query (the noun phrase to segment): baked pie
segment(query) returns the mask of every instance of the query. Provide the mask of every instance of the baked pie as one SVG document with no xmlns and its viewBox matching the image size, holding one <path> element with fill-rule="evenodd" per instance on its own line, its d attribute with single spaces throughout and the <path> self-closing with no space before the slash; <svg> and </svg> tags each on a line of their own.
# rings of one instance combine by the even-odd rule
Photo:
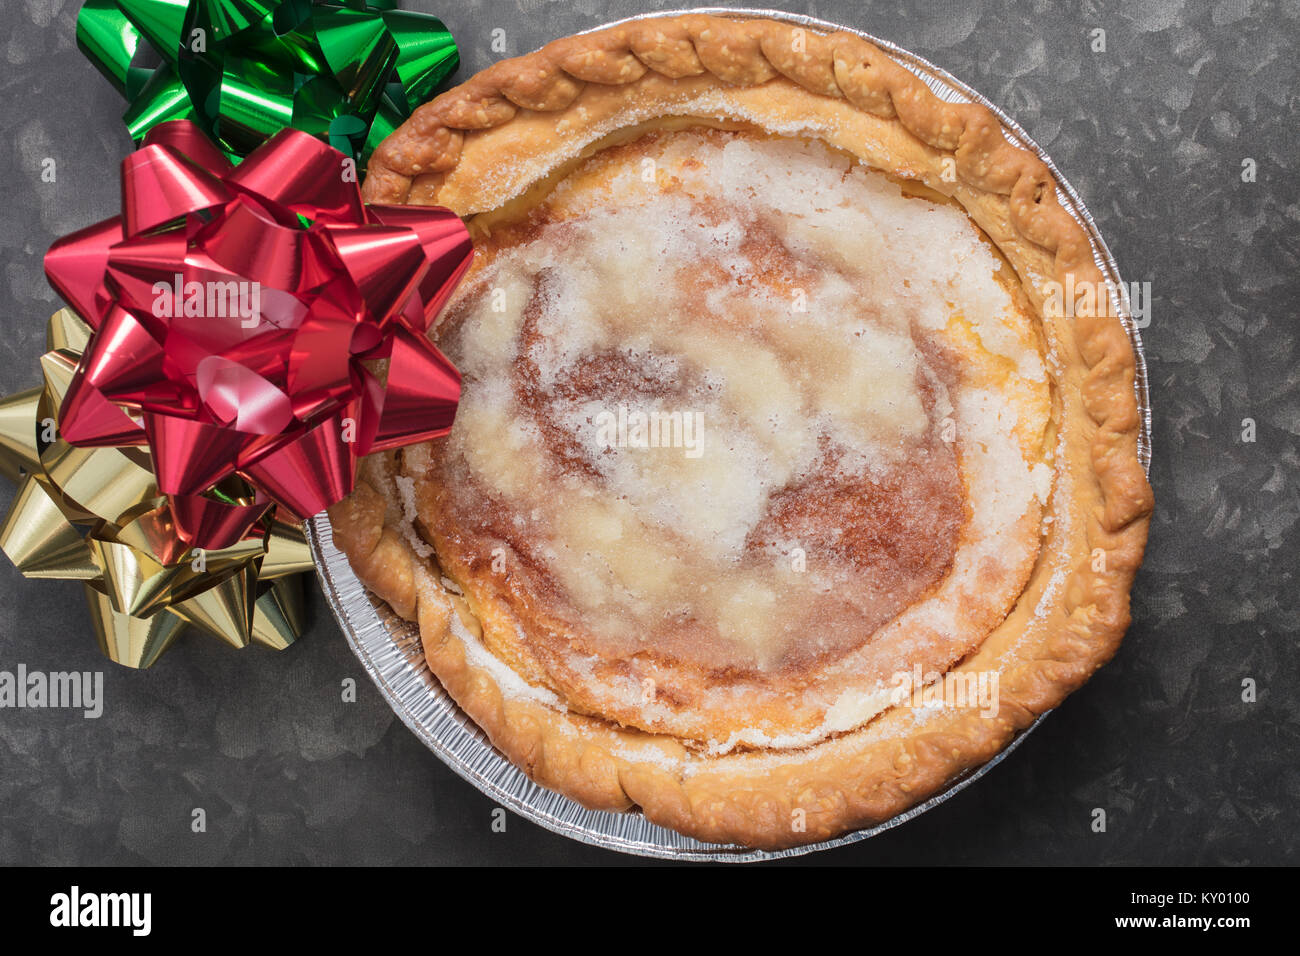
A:
<svg viewBox="0 0 1300 956">
<path fill-rule="evenodd" d="M 1112 656 L 1128 622 L 1128 590 L 1144 549 L 1152 498 L 1140 461 L 1134 355 L 1080 226 L 1059 203 L 1048 167 L 1006 139 L 997 118 L 980 105 L 946 103 L 865 39 L 766 20 L 684 15 L 636 21 L 557 41 L 530 55 L 498 63 L 420 109 L 374 153 L 364 188 L 368 201 L 446 205 L 467 219 L 477 260 L 433 335 L 465 377 L 457 420 L 448 438 L 365 460 L 355 493 L 330 511 L 336 541 L 371 591 L 419 628 L 430 669 L 501 751 L 539 783 L 604 811 L 638 808 L 651 820 L 702 840 L 772 848 L 812 842 L 889 818 L 990 758 Z"/>
</svg>

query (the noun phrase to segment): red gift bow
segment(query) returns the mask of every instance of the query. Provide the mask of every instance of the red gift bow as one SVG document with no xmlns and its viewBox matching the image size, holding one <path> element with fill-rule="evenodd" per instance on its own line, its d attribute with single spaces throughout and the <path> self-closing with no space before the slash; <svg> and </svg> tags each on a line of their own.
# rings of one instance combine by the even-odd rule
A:
<svg viewBox="0 0 1300 956">
<path fill-rule="evenodd" d="M 142 147 L 122 162 L 122 213 L 54 243 L 44 259 L 49 282 L 95 331 L 61 405 L 59 437 L 79 446 L 149 445 L 160 492 L 167 495 L 177 534 L 193 547 L 224 548 L 246 536 L 274 503 L 287 521 L 314 514 L 351 492 L 359 456 L 447 434 L 461 393 L 459 372 L 425 335 L 468 267 L 473 253 L 467 230 L 455 213 L 439 208 L 363 204 L 358 184 L 344 180 L 344 156 L 303 131 L 283 129 L 234 168 L 189 120 L 155 126 Z M 212 487 L 237 474 L 255 488 L 254 504 L 224 499 Z M 362 362 L 388 358 L 386 387 Z"/>
</svg>

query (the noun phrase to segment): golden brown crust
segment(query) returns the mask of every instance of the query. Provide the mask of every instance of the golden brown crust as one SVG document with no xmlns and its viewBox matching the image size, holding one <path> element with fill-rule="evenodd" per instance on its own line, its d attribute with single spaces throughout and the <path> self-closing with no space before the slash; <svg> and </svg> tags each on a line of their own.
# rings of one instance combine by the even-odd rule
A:
<svg viewBox="0 0 1300 956">
<path fill-rule="evenodd" d="M 455 699 L 506 755 L 539 782 L 601 810 L 638 806 L 653 821 L 704 840 L 772 848 L 816 841 L 893 816 L 994 755 L 1039 714 L 1055 706 L 1114 654 L 1129 620 L 1128 594 L 1143 551 L 1153 499 L 1136 452 L 1140 428 L 1132 347 L 1120 321 L 1107 307 L 1069 317 L 1049 303 L 1045 284 L 1052 280 L 1083 295 L 1104 287 L 1086 234 L 1059 202 L 1051 174 L 1040 158 L 1007 142 L 995 116 L 979 105 L 945 103 L 873 45 L 851 34 L 820 35 L 772 21 L 722 19 L 693 15 L 642 21 L 552 43 L 531 55 L 499 63 L 422 108 L 383 144 L 371 160 L 365 191 L 370 202 L 435 202 L 467 151 L 513 120 L 558 140 L 611 99 L 671 97 L 719 85 L 761 112 L 765 96 L 778 107 L 800 97 L 810 110 L 855 108 L 896 138 L 872 148 L 902 155 L 899 168 L 959 199 L 1016 267 L 1057 351 L 1063 445 L 1058 465 L 1072 479 L 1069 493 L 1044 541 L 1044 558 L 1014 612 L 958 670 L 996 670 L 1000 677 L 1000 708 L 992 718 L 971 707 L 947 707 L 926 717 L 896 706 L 867 726 L 794 753 L 747 752 L 706 759 L 691 756 L 674 740 L 629 731 L 503 690 L 501 678 L 472 653 L 475 630 L 500 626 L 492 608 L 473 608 L 441 587 L 437 573 L 397 529 L 391 474 L 383 467 L 369 467 L 352 498 L 330 509 L 337 541 L 365 583 L 404 617 L 419 622 L 430 667 Z M 955 185 L 937 175 L 945 159 L 956 167 Z"/>
</svg>

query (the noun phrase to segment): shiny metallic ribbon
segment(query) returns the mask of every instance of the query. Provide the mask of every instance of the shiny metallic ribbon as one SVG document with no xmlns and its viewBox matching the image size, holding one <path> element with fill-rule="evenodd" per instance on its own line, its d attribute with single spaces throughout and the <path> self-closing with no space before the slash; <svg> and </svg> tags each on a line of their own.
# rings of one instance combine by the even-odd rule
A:
<svg viewBox="0 0 1300 956">
<path fill-rule="evenodd" d="M 456 69 L 459 59 L 455 42 L 440 20 L 430 15 L 396 10 L 391 0 L 87 0 L 77 18 L 77 39 L 80 49 L 129 102 L 124 121 L 137 144 L 158 123 L 181 118 L 192 119 L 233 159 L 246 154 L 283 127 L 292 127 L 319 136 L 363 166 L 371 151 Z"/>
<path fill-rule="evenodd" d="M 164 497 L 157 487 L 148 450 L 129 447 L 75 448 L 59 437 L 55 422 L 92 332 L 69 308 L 52 315 L 47 331 L 47 352 L 41 359 L 45 385 L 0 400 L 0 472 L 20 483 L 0 531 L 0 546 L 26 577 L 82 580 L 99 646 L 115 662 L 138 669 L 151 666 L 189 624 L 238 648 L 254 642 L 280 650 L 300 634 L 303 612 L 301 573 L 314 567 L 301 530 L 263 513 L 247 534 L 222 549 L 195 550 L 179 539 Z M 234 508 L 254 504 L 254 490 L 239 482 L 227 482 L 224 491 Z"/>
<path fill-rule="evenodd" d="M 461 377 L 425 334 L 469 265 L 473 251 L 465 225 L 447 209 L 364 205 L 340 153 L 304 132 L 283 130 L 234 168 L 192 122 L 161 123 L 122 165 L 123 214 L 60 239 L 45 256 L 46 276 L 70 305 L 51 320 L 44 386 L 0 401 L 0 470 L 23 482 L 0 535 L 0 545 L 25 575 L 85 580 L 101 644 L 114 661 L 148 667 L 188 622 L 241 647 L 252 641 L 284 647 L 296 636 L 299 611 L 284 577 L 311 567 L 297 524 L 351 492 L 359 456 L 446 434 L 454 417 Z M 216 314 L 205 290 L 225 290 Z M 234 313 L 229 306 L 259 300 L 259 309 Z M 228 291 L 257 288 L 257 297 Z"/>
</svg>

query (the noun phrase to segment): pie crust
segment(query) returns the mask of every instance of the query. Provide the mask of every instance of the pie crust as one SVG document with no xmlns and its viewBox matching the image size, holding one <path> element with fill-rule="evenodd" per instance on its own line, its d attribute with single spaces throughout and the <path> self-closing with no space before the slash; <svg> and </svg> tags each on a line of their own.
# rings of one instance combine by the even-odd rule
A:
<svg viewBox="0 0 1300 956">
<path fill-rule="evenodd" d="M 364 188 L 367 201 L 447 205 L 469 221 L 480 257 L 435 335 L 466 373 L 466 396 L 449 439 L 366 459 L 354 493 L 329 511 L 336 541 L 370 590 L 419 627 L 430 670 L 501 751 L 535 780 L 597 810 L 640 809 L 652 821 L 705 841 L 771 848 L 814 842 L 892 817 L 988 759 L 1114 655 L 1129 619 L 1129 589 L 1144 547 L 1153 498 L 1140 462 L 1134 355 L 1081 227 L 1060 204 L 1047 166 L 1009 141 L 987 108 L 939 101 L 919 79 L 856 34 L 820 34 L 779 22 L 684 15 L 636 21 L 557 41 L 530 55 L 498 63 L 420 109 L 373 154 Z M 524 360 L 518 343 L 539 328 L 543 353 L 563 334 L 629 350 L 635 340 L 738 370 L 727 382 L 727 434 L 804 464 L 755 474 L 790 492 L 706 511 L 692 511 L 688 495 L 650 495 L 642 472 L 600 459 L 549 485 L 577 407 L 621 379 L 589 362 Z M 739 214 L 744 315 L 758 315 L 804 258 L 854 282 L 904 283 L 893 291 L 944 310 L 925 338 L 937 353 L 891 352 L 890 311 L 880 305 L 856 332 L 875 336 L 862 355 L 791 323 L 768 323 L 761 342 L 700 307 L 711 287 L 681 299 L 683 268 L 655 293 L 630 255 L 604 255 L 618 235 L 673 235 L 670 206 L 721 230 Z M 996 707 L 966 699 L 928 708 L 878 691 L 899 673 L 996 677 Z M 835 210 L 865 203 L 888 238 L 850 256 L 818 235 L 857 242 L 851 229 L 834 232 Z M 538 256 L 582 293 L 581 309 L 545 305 Z M 825 576 L 775 576 L 755 555 L 787 560 L 793 539 Z M 528 306 L 504 310 L 515 325 L 496 335 L 489 293 L 519 282 Z M 783 247 L 804 250 L 763 271 L 753 223 L 776 229 Z M 805 414 L 767 433 L 753 423 L 804 406 L 811 395 L 819 430 L 799 445 Z M 659 540 L 629 521 L 662 506 L 675 517 Z M 731 447 L 720 484 L 700 486 L 718 499 L 749 460 Z M 660 613 L 687 582 L 702 585 L 676 624 Z M 858 472 L 810 452 L 831 446 L 867 458 Z M 694 387 L 678 369 L 638 394 Z M 740 171 L 713 196 L 700 186 L 728 163 Z M 600 304 L 619 282 L 641 311 Z M 760 395 L 738 387 L 776 355 Z M 732 517 L 765 513 L 764 536 L 751 519 L 740 544 Z M 849 384 L 877 399 L 836 404 Z M 522 419 L 537 422 L 535 433 L 506 438 Z M 937 438 L 944 422 L 952 422 L 961 439 Z M 678 557 L 658 546 L 685 536 Z M 767 394 L 795 382 L 784 402 Z"/>
</svg>

